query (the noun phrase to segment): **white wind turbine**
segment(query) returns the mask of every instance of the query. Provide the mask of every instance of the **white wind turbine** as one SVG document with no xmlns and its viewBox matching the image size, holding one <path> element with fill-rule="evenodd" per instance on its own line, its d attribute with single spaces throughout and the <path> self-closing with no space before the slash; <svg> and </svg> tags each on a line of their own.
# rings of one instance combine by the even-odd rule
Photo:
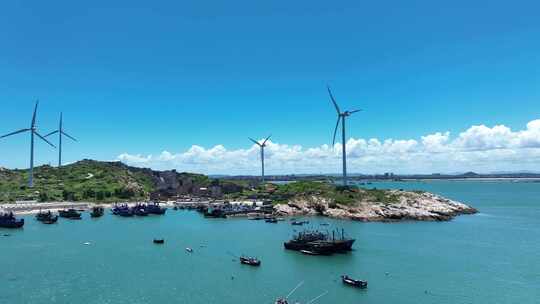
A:
<svg viewBox="0 0 540 304">
<path fill-rule="evenodd" d="M 29 187 L 33 187 L 33 179 L 34 157 L 34 135 L 37 135 L 41 139 L 54 148 L 55 146 L 37 132 L 36 121 L 36 115 L 39 101 L 36 101 L 31 123 L 30 128 L 23 129 L 1 136 L 0 138 L 5 138 L 17 134 L 26 132 L 30 132 L 30 159 L 29 182 Z"/>
<path fill-rule="evenodd" d="M 265 174 L 264 155 L 264 148 L 266 147 L 266 143 L 271 136 L 270 134 L 262 143 L 260 143 L 257 141 L 251 138 L 249 138 L 250 140 L 260 147 L 261 160 L 262 170 L 262 175 L 261 173 L 262 180 L 263 185 L 265 181 Z"/>
<path fill-rule="evenodd" d="M 347 187 L 347 177 L 346 154 L 346 131 L 345 122 L 346 118 L 354 113 L 361 111 L 362 110 L 357 110 L 347 111 L 341 112 L 341 111 L 331 92 L 330 87 L 327 87 L 331 100 L 335 107 L 338 115 L 337 121 L 334 132 L 333 137 L 332 147 L 334 147 L 335 143 L 336 136 L 340 121 L 341 119 L 342 124 L 341 129 L 342 127 L 342 155 L 343 177 L 343 185 Z"/>
</svg>

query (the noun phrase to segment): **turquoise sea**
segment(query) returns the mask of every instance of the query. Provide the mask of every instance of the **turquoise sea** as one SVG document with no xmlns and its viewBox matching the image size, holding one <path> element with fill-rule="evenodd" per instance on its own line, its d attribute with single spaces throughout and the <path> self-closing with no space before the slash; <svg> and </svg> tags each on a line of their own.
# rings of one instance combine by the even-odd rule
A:
<svg viewBox="0 0 540 304">
<path fill-rule="evenodd" d="M 294 227 L 287 222 L 272 224 L 242 219 L 204 219 L 197 212 L 168 210 L 164 217 L 120 218 L 108 214 L 98 219 L 90 219 L 87 213 L 82 221 L 61 220 L 55 225 L 42 225 L 29 216 L 23 230 L 0 230 L 0 235 L 10 233 L 7 237 L 0 236 L 0 303 L 180 303 L 271 304 L 276 297 L 286 294 L 300 282 L 305 282 L 289 299 L 304 303 L 324 292 L 329 293 L 315 303 L 482 303 L 540 303 L 540 183 L 500 181 L 434 181 L 417 182 L 376 183 L 370 186 L 381 188 L 421 189 L 434 192 L 469 204 L 479 209 L 480 214 L 461 216 L 449 222 L 362 223 L 310 217 L 311 227 L 323 229 L 342 228 L 357 240 L 353 253 L 327 257 L 307 256 L 283 249 L 282 243 L 292 235 Z M 339 276 L 344 273 L 369 281 L 368 290 L 357 290 L 342 285 Z M 244 254 L 258 256 L 263 261 L 260 269 L 240 265 L 233 255 Z M 167 242 L 162 246 L 152 244 L 153 237 L 163 237 Z M 185 252 L 185 247 L 193 247 L 194 253 Z M 332 224 L 328 227 L 318 225 L 323 221 Z"/>
</svg>

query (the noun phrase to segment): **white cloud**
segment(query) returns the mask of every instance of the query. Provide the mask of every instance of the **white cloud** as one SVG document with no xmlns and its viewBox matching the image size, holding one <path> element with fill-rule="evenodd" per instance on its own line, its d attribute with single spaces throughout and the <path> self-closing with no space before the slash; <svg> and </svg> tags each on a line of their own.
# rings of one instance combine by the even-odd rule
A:
<svg viewBox="0 0 540 304">
<path fill-rule="evenodd" d="M 452 138 L 450 132 L 439 132 L 422 136 L 420 140 L 410 139 L 361 139 L 350 138 L 347 142 L 347 151 L 349 172 L 358 173 L 379 173 L 383 172 L 410 173 L 454 172 L 473 170 L 483 172 L 506 170 L 525 170 L 540 171 L 540 119 L 529 122 L 524 130 L 514 131 L 503 125 L 490 127 L 483 125 L 471 127 Z M 165 150 L 156 156 L 124 153 L 118 156 L 119 160 L 131 165 L 159 169 L 176 169 L 180 171 L 188 171 L 219 174 L 258 174 L 260 169 L 259 149 L 255 144 L 246 149 L 229 150 L 221 144 L 208 149 L 200 146 L 194 145 L 186 151 L 175 154 Z M 266 170 L 268 174 L 301 173 L 336 173 L 341 171 L 341 144 L 337 143 L 334 147 L 325 144 L 320 146 L 307 148 L 301 146 L 275 143 L 269 140 L 265 152 Z"/>
</svg>

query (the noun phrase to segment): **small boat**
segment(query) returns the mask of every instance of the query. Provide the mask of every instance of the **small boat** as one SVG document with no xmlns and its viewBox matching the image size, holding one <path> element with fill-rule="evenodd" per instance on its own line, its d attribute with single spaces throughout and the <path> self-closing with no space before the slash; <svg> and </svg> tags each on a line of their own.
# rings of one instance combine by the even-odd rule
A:
<svg viewBox="0 0 540 304">
<path fill-rule="evenodd" d="M 165 240 L 164 242 L 164 239 L 155 239 L 154 238 L 153 243 L 158 244 L 164 244 Z"/>
<path fill-rule="evenodd" d="M 322 223 L 319 225 L 324 226 L 329 226 L 329 224 L 327 223 Z"/>
<path fill-rule="evenodd" d="M 149 213 L 144 205 L 136 205 L 136 206 L 132 208 L 132 213 L 137 216 L 148 216 Z"/>
<path fill-rule="evenodd" d="M 261 265 L 261 261 L 255 258 L 251 257 L 248 257 L 242 256 L 238 259 L 240 259 L 240 263 L 243 264 L 253 266 L 259 266 Z"/>
<path fill-rule="evenodd" d="M 129 208 L 127 204 L 123 204 L 119 205 L 115 205 L 111 210 L 111 212 L 115 215 L 117 215 L 123 217 L 129 217 L 133 216 L 133 212 L 132 212 L 131 208 Z"/>
<path fill-rule="evenodd" d="M 341 277 L 344 284 L 355 287 L 363 289 L 367 288 L 368 282 L 366 281 L 353 279 L 351 278 L 347 275 L 342 275 Z"/>
<path fill-rule="evenodd" d="M 0 215 L 0 227 L 5 228 L 22 228 L 24 225 L 24 219 L 16 219 L 12 212 L 9 213 L 1 214 Z"/>
<path fill-rule="evenodd" d="M 145 208 L 148 213 L 148 214 L 163 215 L 164 215 L 167 209 L 160 206 L 159 207 L 159 203 L 150 203 L 146 205 Z"/>
<path fill-rule="evenodd" d="M 301 253 L 307 255 L 322 255 L 319 252 L 310 250 L 300 250 Z"/>
<path fill-rule="evenodd" d="M 91 212 L 90 214 L 92 218 L 95 218 L 103 216 L 104 212 L 104 209 L 105 208 L 97 206 L 99 207 L 93 207 Z"/>
<path fill-rule="evenodd" d="M 275 218 L 269 218 L 264 221 L 267 223 L 276 223 L 279 221 Z"/>
<path fill-rule="evenodd" d="M 51 211 L 44 212 L 40 211 L 37 215 L 36 213 L 36 220 L 41 222 L 44 224 L 52 224 L 56 223 L 58 219 L 58 215 L 54 216 L 53 215 L 51 212 Z"/>
<path fill-rule="evenodd" d="M 193 251 L 193 249 L 188 247 L 186 249 L 187 252 L 192 253 Z"/>
<path fill-rule="evenodd" d="M 70 209 L 61 210 L 57 211 L 59 212 L 59 216 L 65 218 L 77 220 L 80 220 L 81 218 L 81 213 L 80 213 L 74 209 L 70 208 Z"/>
</svg>

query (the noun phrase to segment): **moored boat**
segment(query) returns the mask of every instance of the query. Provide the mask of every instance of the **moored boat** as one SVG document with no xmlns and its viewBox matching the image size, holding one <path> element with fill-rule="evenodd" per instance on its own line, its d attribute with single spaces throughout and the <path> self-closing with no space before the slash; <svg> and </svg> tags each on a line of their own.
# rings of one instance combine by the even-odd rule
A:
<svg viewBox="0 0 540 304">
<path fill-rule="evenodd" d="M 352 246 L 355 240 L 350 238 L 346 238 L 342 229 L 341 237 L 340 239 L 336 238 L 334 231 L 330 237 L 330 235 L 317 231 L 313 231 L 305 230 L 307 231 L 300 232 L 290 240 L 284 243 L 285 249 L 299 251 L 304 250 L 316 253 L 322 255 L 328 255 L 334 253 L 352 251 Z"/>
<path fill-rule="evenodd" d="M 347 275 L 342 275 L 341 277 L 344 284 L 358 288 L 364 289 L 367 288 L 368 282 L 366 281 L 353 279 L 351 278 Z"/>
<path fill-rule="evenodd" d="M 69 209 L 59 210 L 59 216 L 65 218 L 77 220 L 80 220 L 81 218 L 81 213 L 80 213 L 76 210 L 71 208 Z"/>
<path fill-rule="evenodd" d="M 122 204 L 118 205 L 117 203 L 111 210 L 111 212 L 115 215 L 121 216 L 124 217 L 129 217 L 133 216 L 133 214 L 131 208 L 129 208 L 127 204 Z"/>
<path fill-rule="evenodd" d="M 8 213 L 0 214 L 0 227 L 3 228 L 20 228 L 24 226 L 24 219 L 16 219 L 12 212 Z"/>
<path fill-rule="evenodd" d="M 159 206 L 159 203 L 150 203 L 146 205 L 146 210 L 149 214 L 162 215 L 166 213 L 167 208 L 166 208 Z"/>
<path fill-rule="evenodd" d="M 137 205 L 131 208 L 133 214 L 137 216 L 148 216 L 149 213 L 147 211 L 144 205 L 138 204 Z"/>
<path fill-rule="evenodd" d="M 100 217 L 104 215 L 104 208 L 99 206 L 95 206 L 97 207 L 93 207 L 91 212 L 90 215 L 93 219 L 94 218 Z"/>
</svg>

